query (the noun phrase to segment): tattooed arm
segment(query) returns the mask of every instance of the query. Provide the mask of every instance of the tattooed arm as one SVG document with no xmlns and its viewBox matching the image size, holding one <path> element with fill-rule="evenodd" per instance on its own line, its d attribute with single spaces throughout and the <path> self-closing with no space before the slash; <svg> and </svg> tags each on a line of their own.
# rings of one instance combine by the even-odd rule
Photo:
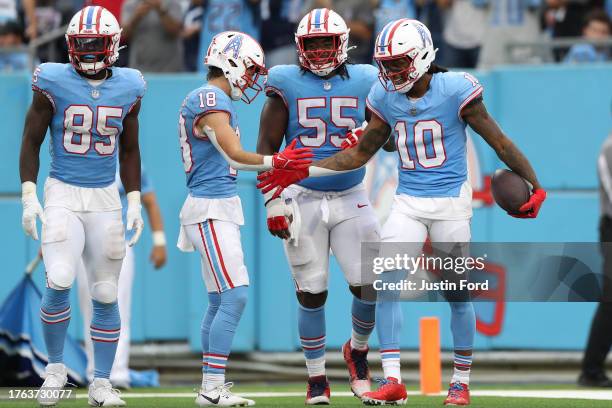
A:
<svg viewBox="0 0 612 408">
<path fill-rule="evenodd" d="M 390 127 L 377 116 L 372 115 L 370 120 L 359 143 L 355 148 L 347 149 L 327 158 L 313 163 L 310 168 L 310 176 L 323 176 L 335 173 L 332 171 L 341 172 L 353 170 L 364 166 L 375 153 L 386 143 L 389 138 L 390 132 Z"/>
<path fill-rule="evenodd" d="M 531 183 L 534 190 L 540 189 L 541 186 L 537 179 L 535 172 L 528 160 L 516 146 L 503 132 L 499 126 L 495 121 L 488 113 L 481 97 L 475 99 L 463 108 L 461 112 L 462 117 L 474 131 L 478 133 L 495 151 L 500 159 L 513 171 Z"/>
</svg>

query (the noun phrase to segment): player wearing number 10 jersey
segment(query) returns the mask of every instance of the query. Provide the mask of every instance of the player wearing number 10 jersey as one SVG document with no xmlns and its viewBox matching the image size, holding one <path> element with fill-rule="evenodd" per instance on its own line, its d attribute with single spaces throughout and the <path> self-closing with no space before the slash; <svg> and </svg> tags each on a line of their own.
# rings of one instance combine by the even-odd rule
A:
<svg viewBox="0 0 612 408">
<path fill-rule="evenodd" d="M 86 269 L 93 306 L 93 315 L 90 330 L 94 351 L 94 379 L 89 389 L 89 404 L 99 406 L 121 406 L 125 404 L 110 384 L 109 377 L 120 333 L 120 320 L 117 302 L 117 284 L 125 252 L 125 240 L 119 193 L 115 181 L 116 168 L 119 161 L 121 179 L 127 193 L 127 228 L 136 230 L 128 245 L 134 245 L 140 235 L 143 225 L 140 200 L 140 157 L 138 139 L 138 115 L 145 90 L 144 79 L 138 70 L 112 67 L 119 55 L 120 27 L 113 15 L 101 6 L 90 6 L 79 11 L 69 23 L 66 35 L 70 64 L 44 63 L 35 70 L 32 81 L 33 101 L 27 114 L 20 158 L 20 171 L 22 183 L 23 226 L 27 234 L 38 240 L 36 217 L 42 220 L 42 251 L 46 272 L 46 287 L 41 304 L 41 317 L 45 341 L 49 357 L 43 390 L 61 389 L 67 382 L 67 372 L 63 362 L 63 348 L 70 316 L 69 293 L 82 258 Z M 51 170 L 45 185 L 44 213 L 37 198 L 35 183 L 39 168 L 39 152 L 48 127 L 50 131 Z M 40 405 L 54 405 L 58 399 L 47 398 L 41 393 Z"/>
<path fill-rule="evenodd" d="M 260 176 L 264 193 L 276 187 L 282 188 L 310 176 L 336 175 L 363 166 L 375 152 L 391 138 L 396 146 L 399 158 L 399 184 L 390 215 L 382 230 L 382 243 L 400 242 L 402 253 L 418 258 L 422 253 L 422 246 L 428 236 L 434 244 L 434 249 L 443 249 L 442 255 L 464 255 L 470 240 L 471 190 L 467 180 L 466 125 L 470 125 L 494 149 L 501 160 L 533 185 L 534 192 L 515 217 L 534 218 L 546 196 L 529 162 L 488 114 L 482 100 L 483 87 L 475 78 L 466 73 L 450 72 L 433 64 L 436 52 L 428 28 L 416 20 L 401 19 L 388 23 L 379 34 L 375 43 L 374 57 L 379 67 L 381 81 L 373 87 L 367 98 L 368 107 L 373 114 L 357 146 L 315 163 L 306 171 L 273 171 Z M 401 381 L 399 339 L 403 316 L 396 293 L 378 293 L 376 321 L 385 379 L 378 390 L 365 393 L 361 398 L 367 405 L 404 404 L 408 395 Z M 443 294 L 451 307 L 451 329 L 455 348 L 454 371 L 445 405 L 467 405 L 471 402 L 468 389 L 475 329 L 475 314 L 467 292 L 446 290 Z M 383 280 L 403 278 L 405 272 L 389 270 L 380 275 Z M 397 252 L 390 245 L 381 245 L 380 257 L 393 257 Z M 461 274 L 452 270 L 442 270 L 443 279 L 456 279 Z"/>
<path fill-rule="evenodd" d="M 295 284 L 298 301 L 298 329 L 308 372 L 307 404 L 329 404 L 330 391 L 325 373 L 325 306 L 328 284 L 329 253 L 331 249 L 339 263 L 353 296 L 352 311 L 352 334 L 343 349 L 350 376 L 351 388 L 358 397 L 371 388 L 367 362 L 368 338 L 374 327 L 375 302 L 367 300 L 365 295 L 371 282 L 362 275 L 360 258 L 354 248 L 364 241 L 377 241 L 379 237 L 379 225 L 362 183 L 366 169 L 361 169 L 332 177 L 305 180 L 285 192 L 283 198 L 272 199 L 270 193 L 266 198 L 268 228 L 272 234 L 284 239 L 284 245 Z M 336 12 L 324 8 L 313 10 L 301 19 L 295 34 L 300 65 L 285 65 L 273 67 L 270 71 L 266 87 L 268 99 L 262 113 L 258 146 L 258 152 L 268 154 L 278 151 L 284 139 L 287 143 L 296 142 L 302 146 L 311 147 L 315 158 L 322 159 L 340 151 L 349 130 L 360 127 L 366 116 L 366 97 L 371 87 L 377 80 L 377 69 L 371 65 L 353 65 L 347 63 L 349 31 L 345 22 Z"/>
</svg>

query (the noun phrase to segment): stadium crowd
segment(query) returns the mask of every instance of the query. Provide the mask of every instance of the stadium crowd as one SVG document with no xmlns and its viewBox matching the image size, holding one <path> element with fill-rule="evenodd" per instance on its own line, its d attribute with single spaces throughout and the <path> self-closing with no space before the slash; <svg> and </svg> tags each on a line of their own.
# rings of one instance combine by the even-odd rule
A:
<svg viewBox="0 0 612 408">
<path fill-rule="evenodd" d="M 174 72 L 202 70 L 201 60 L 214 33 L 231 29 L 246 32 L 259 39 L 266 52 L 268 66 L 295 62 L 296 55 L 293 35 L 297 22 L 308 10 L 319 7 L 332 8 L 345 18 L 351 30 L 350 45 L 355 46 L 349 55 L 354 63 L 370 62 L 372 45 L 377 32 L 389 21 L 400 16 L 419 19 L 431 29 L 434 42 L 438 48 L 437 62 L 450 67 L 485 68 L 504 63 L 517 62 L 537 63 L 546 61 L 571 62 L 594 62 L 610 60 L 612 54 L 609 46 L 592 45 L 588 41 L 609 40 L 611 35 L 612 0 L 84 0 L 0 0 L 0 71 L 19 71 L 28 67 L 26 49 L 21 46 L 64 25 L 75 11 L 86 5 L 101 5 L 113 13 L 123 26 L 123 43 L 129 47 L 122 53 L 120 65 L 136 67 L 145 72 Z M 65 59 L 65 42 L 62 34 L 48 45 L 37 48 L 36 59 L 42 62 Z M 550 57 L 543 56 L 535 43 L 545 40 L 565 37 L 584 37 L 587 42 L 548 50 Z M 512 43 L 532 43 L 532 46 L 508 46 Z"/>
</svg>

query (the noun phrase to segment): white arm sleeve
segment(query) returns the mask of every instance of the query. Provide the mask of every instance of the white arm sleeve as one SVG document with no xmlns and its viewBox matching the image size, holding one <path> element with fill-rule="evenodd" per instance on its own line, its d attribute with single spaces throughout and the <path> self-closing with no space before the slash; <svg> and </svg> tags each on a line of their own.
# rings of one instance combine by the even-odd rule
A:
<svg viewBox="0 0 612 408">
<path fill-rule="evenodd" d="M 309 166 L 309 177 L 321 177 L 326 176 L 337 175 L 357 170 L 365 166 L 368 162 L 356 168 L 348 170 L 334 170 L 316 166 Z"/>
<path fill-rule="evenodd" d="M 264 171 L 272 169 L 272 156 L 267 155 L 263 157 L 263 164 L 254 165 L 246 164 L 238 162 L 230 158 L 227 154 L 221 147 L 218 142 L 215 131 L 209 126 L 204 126 L 203 130 L 206 135 L 215 147 L 224 158 L 230 165 L 233 168 L 237 170 L 258 171 Z"/>
</svg>

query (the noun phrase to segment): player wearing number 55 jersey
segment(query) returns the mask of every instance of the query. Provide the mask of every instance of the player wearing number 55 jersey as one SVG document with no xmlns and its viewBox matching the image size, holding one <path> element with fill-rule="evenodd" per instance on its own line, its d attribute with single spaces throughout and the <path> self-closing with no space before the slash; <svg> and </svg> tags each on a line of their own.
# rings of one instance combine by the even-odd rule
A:
<svg viewBox="0 0 612 408">
<path fill-rule="evenodd" d="M 70 316 L 69 293 L 82 258 L 87 272 L 93 307 L 93 316 L 90 331 L 94 347 L 95 366 L 94 379 L 89 389 L 90 405 L 119 406 L 125 405 L 108 381 L 120 332 L 120 320 L 117 303 L 117 283 L 126 249 L 119 194 L 115 182 L 116 166 L 119 161 L 121 178 L 127 192 L 127 228 L 136 232 L 128 244 L 133 246 L 139 238 L 143 225 L 140 200 L 140 157 L 138 141 L 138 115 L 145 90 L 145 82 L 140 72 L 132 69 L 111 67 L 118 57 L 121 30 L 114 16 L 104 8 L 91 6 L 79 11 L 69 23 L 66 37 L 71 64 L 42 63 L 35 71 L 32 80 L 33 102 L 27 114 L 20 158 L 20 171 L 22 184 L 23 226 L 27 234 L 38 240 L 36 217 L 42 220 L 42 251 L 46 272 L 46 287 L 41 304 L 41 317 L 45 341 L 49 358 L 43 390 L 59 389 L 66 384 L 66 367 L 62 364 L 64 343 Z M 48 127 L 50 131 L 51 170 L 44 189 L 44 213 L 38 200 L 35 185 L 39 168 L 39 151 Z M 40 405 L 54 405 L 58 399 L 47 398 L 41 393 Z"/>
<path fill-rule="evenodd" d="M 203 354 L 203 377 L 201 389 L 196 399 L 198 405 L 242 406 L 253 405 L 253 401 L 245 399 L 231 393 L 225 381 L 225 369 L 235 332 L 246 303 L 249 280 L 242 253 L 239 228 L 244 222 L 240 199 L 237 194 L 237 170 L 264 170 L 272 168 L 293 168 L 306 167 L 310 162 L 308 149 L 294 149 L 290 145 L 283 153 L 267 156 L 244 151 L 240 143 L 237 116 L 232 102 L 241 99 L 249 104 L 261 90 L 260 79 L 266 75 L 263 50 L 255 40 L 242 32 L 228 31 L 219 34 L 213 38 L 204 61 L 208 68 L 208 82 L 187 95 L 179 112 L 179 138 L 189 194 L 180 213 L 181 226 L 178 247 L 185 252 L 197 249 L 201 257 L 202 273 L 208 293 L 209 304 L 201 325 L 201 334 Z"/>
<path fill-rule="evenodd" d="M 462 255 L 470 238 L 471 192 L 467 179 L 466 124 L 482 136 L 502 161 L 532 184 L 534 191 L 528 202 L 524 204 L 518 217 L 536 217 L 546 195 L 528 161 L 488 114 L 482 100 L 483 87 L 470 74 L 449 72 L 433 64 L 435 52 L 429 31 L 421 22 L 404 19 L 388 23 L 377 37 L 374 56 L 378 64 L 381 81 L 373 87 L 366 101 L 373 114 L 357 146 L 315 163 L 306 171 L 273 171 L 261 176 L 264 192 L 275 187 L 283 187 L 307 177 L 342 173 L 363 166 L 391 136 L 397 148 L 399 159 L 399 184 L 391 213 L 382 230 L 382 242 L 396 242 L 409 243 L 409 255 L 418 257 L 428 234 L 435 248 L 454 250 L 449 255 Z M 366 404 L 397 404 L 406 402 L 406 389 L 401 383 L 400 368 L 399 334 L 401 330 L 401 309 L 396 297 L 379 294 L 376 317 L 385 380 L 377 391 L 365 393 L 362 398 Z M 474 309 L 465 291 L 444 291 L 451 308 L 451 327 L 455 351 L 455 368 L 445 405 L 469 405 L 469 379 L 475 323 Z M 395 278 L 402 272 L 391 271 L 383 273 L 383 279 Z M 444 278 L 452 279 L 458 275 L 451 269 Z M 380 256 L 393 256 L 384 252 L 383 245 Z"/>
<path fill-rule="evenodd" d="M 379 237 L 379 226 L 362 182 L 366 169 L 359 169 L 352 172 L 324 178 L 304 180 L 284 192 L 283 198 L 272 199 L 270 194 L 266 196 L 265 203 L 268 213 L 268 227 L 271 233 L 284 239 L 285 250 L 295 283 L 298 302 L 298 330 L 306 361 L 309 379 L 306 404 L 329 404 L 330 391 L 325 373 L 325 304 L 327 295 L 330 248 L 338 261 L 353 295 L 352 312 L 352 335 L 343 349 L 350 376 L 351 388 L 357 397 L 371 389 L 367 363 L 368 339 L 374 327 L 375 302 L 367 300 L 365 294 L 370 283 L 361 273 L 360 257 L 355 255 L 355 247 L 364 241 L 377 241 Z M 315 158 L 324 159 L 340 151 L 349 130 L 360 127 L 366 116 L 366 97 L 371 87 L 377 80 L 377 69 L 370 65 L 347 64 L 349 31 L 343 19 L 334 11 L 324 8 L 313 10 L 301 19 L 295 35 L 300 65 L 274 66 L 270 71 L 266 87 L 268 98 L 261 117 L 258 152 L 268 154 L 278 151 L 284 139 L 286 143 L 297 142 L 300 146 L 312 147 Z M 285 200 L 291 200 L 290 206 Z"/>
</svg>

